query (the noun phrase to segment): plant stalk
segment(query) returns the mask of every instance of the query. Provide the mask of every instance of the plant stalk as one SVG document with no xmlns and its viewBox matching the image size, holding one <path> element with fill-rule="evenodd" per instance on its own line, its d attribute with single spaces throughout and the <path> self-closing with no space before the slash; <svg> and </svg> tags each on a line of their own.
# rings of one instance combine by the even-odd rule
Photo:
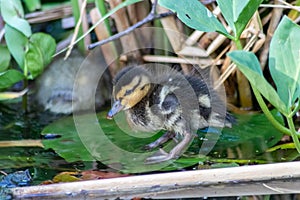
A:
<svg viewBox="0 0 300 200">
<path fill-rule="evenodd" d="M 26 89 L 28 86 L 28 65 L 26 61 L 26 58 L 24 64 L 24 69 L 23 73 L 25 77 L 23 83 L 24 84 L 23 89 Z M 27 96 L 28 97 L 27 93 L 23 95 L 22 98 L 22 107 L 24 112 L 27 113 L 28 109 L 27 108 L 28 100 Z M 26 53 L 28 50 L 27 48 Z"/>
<path fill-rule="evenodd" d="M 238 70 L 236 76 L 238 84 L 239 100 L 242 108 L 251 108 L 253 107 L 252 96 L 250 85 L 250 84 L 247 78 L 243 75 L 241 71 Z M 239 37 L 234 39 L 235 44 L 237 49 L 239 50 L 243 50 L 243 46 Z"/>
<path fill-rule="evenodd" d="M 243 50 L 243 46 L 240 39 L 238 38 L 239 39 L 235 39 L 234 41 L 236 45 L 238 51 L 239 50 Z"/>
<path fill-rule="evenodd" d="M 298 152 L 299 154 L 300 152 L 300 143 L 298 137 L 298 135 L 295 129 L 294 123 L 292 117 L 287 117 L 287 120 L 289 128 L 291 133 L 291 138 L 292 136 L 293 141 Z"/>
<path fill-rule="evenodd" d="M 249 159 L 228 159 L 224 158 L 226 159 L 210 158 L 206 160 L 210 162 L 221 163 L 230 163 L 245 164 L 243 165 L 247 164 L 252 163 L 262 164 L 266 164 L 266 161 L 261 160 Z"/>
<path fill-rule="evenodd" d="M 28 109 L 28 105 L 27 107 L 28 103 L 28 96 L 26 92 L 22 97 L 22 107 L 24 112 L 27 113 Z M 24 82 L 24 88 L 25 90 L 28 86 L 28 81 L 27 77 L 25 78 L 23 84 Z"/>
<path fill-rule="evenodd" d="M 82 36 L 84 33 L 82 23 L 81 24 L 82 19 L 80 19 L 81 15 L 81 8 L 79 4 L 80 3 L 79 0 L 71 0 L 72 9 L 76 24 L 75 27 L 77 26 L 77 23 L 80 23 L 79 28 L 77 33 L 78 37 Z M 85 51 L 85 45 L 84 40 L 80 40 L 79 42 L 78 40 L 78 47 L 83 54 Z M 74 31 L 75 35 L 76 33 L 76 31 Z M 76 28 L 74 29 L 76 30 Z"/>
<path fill-rule="evenodd" d="M 292 117 L 299 111 L 300 107 L 300 102 L 299 101 L 295 104 L 297 105 L 294 109 L 288 116 L 288 117 Z"/>
<path fill-rule="evenodd" d="M 107 13 L 107 9 L 105 5 L 105 1 L 103 0 L 96 0 L 95 2 L 96 6 L 101 14 L 101 16 L 105 16 Z M 104 22 L 104 23 L 109 34 L 110 37 L 112 34 L 111 28 L 110 25 L 109 19 L 105 19 Z"/>
<path fill-rule="evenodd" d="M 268 119 L 273 125 L 273 126 L 281 132 L 288 135 L 292 136 L 292 135 L 291 131 L 279 123 L 273 116 L 269 110 L 263 99 L 261 95 L 254 85 L 252 83 L 251 86 L 253 90 L 253 92 L 262 110 Z"/>
</svg>

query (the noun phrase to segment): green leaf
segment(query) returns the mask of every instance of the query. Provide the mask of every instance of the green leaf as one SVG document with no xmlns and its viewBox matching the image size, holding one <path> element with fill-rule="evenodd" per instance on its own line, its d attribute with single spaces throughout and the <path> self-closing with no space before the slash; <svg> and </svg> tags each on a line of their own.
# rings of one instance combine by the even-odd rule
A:
<svg viewBox="0 0 300 200">
<path fill-rule="evenodd" d="M 20 0 L 11 0 L 7 1 L 5 0 L 1 0 L 0 3 L 1 13 L 3 18 L 5 22 L 22 33 L 26 36 L 28 37 L 32 34 L 30 25 L 29 24 L 24 18 L 24 13 L 22 5 Z"/>
<path fill-rule="evenodd" d="M 23 80 L 24 76 L 23 74 L 16 70 L 11 69 L 3 72 L 0 72 L 0 89 L 2 89 L 10 87 L 14 84 L 22 80 Z"/>
<path fill-rule="evenodd" d="M 30 12 L 34 12 L 33 11 L 41 9 L 41 4 L 40 0 L 23 0 L 27 8 Z"/>
<path fill-rule="evenodd" d="M 80 161 L 91 161 L 95 160 L 84 146 L 85 145 L 81 142 L 76 130 L 73 119 L 74 118 L 68 117 L 59 120 L 51 124 L 44 128 L 43 132 L 42 130 L 42 135 L 51 134 L 58 134 L 62 136 L 59 138 L 43 140 L 42 142 L 45 147 L 45 149 L 53 149 L 62 157 L 67 161 L 69 162 Z"/>
<path fill-rule="evenodd" d="M 0 56 L 1 54 L 0 61 L 0 72 L 2 72 L 8 68 L 10 63 L 11 58 L 10 53 L 6 46 L 0 45 Z"/>
<path fill-rule="evenodd" d="M 14 58 L 18 64 L 23 70 L 24 67 L 24 60 L 26 49 L 27 51 L 28 40 L 26 36 L 16 29 L 7 24 L 5 26 L 5 39 L 9 50 Z"/>
<path fill-rule="evenodd" d="M 56 45 L 55 40 L 49 35 L 42 33 L 35 33 L 30 37 L 28 50 L 25 55 L 25 66 L 24 71 L 28 73 L 27 74 L 29 79 L 33 79 L 42 73 L 44 69 L 44 67 L 50 63 L 52 59 L 53 54 L 55 53 Z"/>
<path fill-rule="evenodd" d="M 264 77 L 258 60 L 254 54 L 255 53 L 243 51 L 233 51 L 229 53 L 228 54 L 228 55 L 237 66 L 247 78 L 251 84 L 255 86 L 262 95 L 274 106 L 281 112 L 285 114 L 289 113 L 287 108 L 278 95 L 275 90 L 267 81 Z"/>
<path fill-rule="evenodd" d="M 15 9 L 14 13 L 15 12 L 17 12 L 18 16 L 22 18 L 24 18 L 24 12 L 21 1 L 19 0 L 11 0 L 9 3 L 9 5 L 3 5 L 5 9 L 6 8 L 5 6 Z M 2 4 L 6 4 L 8 2 L 5 0 L 0 0 L 0 5 L 2 8 Z M 3 13 L 2 14 L 3 16 Z"/>
<path fill-rule="evenodd" d="M 124 131 L 112 120 L 106 120 L 106 112 L 102 112 L 97 116 L 90 114 L 64 118 L 47 126 L 42 132 L 42 134 L 53 133 L 61 135 L 60 138 L 48 140 L 43 140 L 43 145 L 47 148 L 52 148 L 61 156 L 69 162 L 80 161 L 89 161 L 98 160 L 107 165 L 127 173 L 130 172 L 137 172 L 154 171 L 162 168 L 168 165 L 168 163 L 149 165 L 145 164 L 145 159 L 153 154 L 155 152 L 150 152 L 143 150 L 143 146 L 155 140 L 151 135 L 147 138 L 136 138 Z M 125 118 L 121 119 L 125 122 Z M 94 123 L 98 121 L 100 123 Z M 138 133 L 134 133 L 135 136 Z"/>
<path fill-rule="evenodd" d="M 28 76 L 29 79 L 33 79 L 39 75 L 40 74 L 41 74 L 44 68 L 43 61 L 43 57 L 41 52 L 37 46 L 31 43 L 29 44 L 29 48 L 25 55 L 25 67 L 24 71 L 28 70 L 29 73 Z"/>
<path fill-rule="evenodd" d="M 162 6 L 167 8 L 176 13 L 179 19 L 188 26 L 194 29 L 195 29 L 207 32 L 218 32 L 228 37 L 232 37 L 231 36 L 226 30 L 224 27 L 210 11 L 201 3 L 197 0 L 159 0 L 158 3 Z"/>
<path fill-rule="evenodd" d="M 274 127 L 263 113 L 257 113 L 255 114 L 250 114 L 236 115 L 237 123 L 231 128 L 224 128 L 216 145 L 214 149 L 217 150 L 226 150 L 227 148 L 240 146 L 243 156 L 239 158 L 245 159 L 251 157 L 249 156 L 254 156 L 265 151 L 269 148 L 277 144 L 282 138 L 283 134 Z M 282 124 L 284 124 L 283 119 L 279 112 L 275 109 L 271 111 L 271 112 L 275 119 Z"/>
<path fill-rule="evenodd" d="M 296 100 L 296 99 L 300 97 L 300 39 L 300 27 L 296 24 L 291 21 L 288 17 L 284 17 L 278 26 L 274 34 L 270 45 L 269 62 L 269 68 L 273 79 L 276 85 L 277 91 L 282 101 L 285 103 L 286 107 L 290 108 Z"/>
<path fill-rule="evenodd" d="M 255 12 L 258 8 L 262 1 L 263 0 L 217 0 L 217 2 L 225 19 L 233 31 L 237 40 L 240 36 L 242 32 Z"/>
<path fill-rule="evenodd" d="M 42 132 L 43 135 L 48 134 L 58 134 L 62 137 L 42 141 L 45 148 L 52 148 L 61 156 L 69 162 L 98 160 L 111 167 L 127 173 L 146 172 L 160 170 L 172 170 L 182 168 L 193 165 L 207 159 L 198 155 L 199 151 L 198 139 L 195 139 L 193 144 L 189 149 L 180 159 L 173 162 L 147 165 L 144 162 L 146 158 L 154 154 L 159 149 L 156 149 L 151 152 L 143 150 L 143 147 L 157 139 L 164 132 L 154 133 L 145 133 L 132 131 L 129 127 L 127 123 L 124 115 L 118 116 L 117 123 L 113 120 L 106 120 L 106 112 L 102 112 L 97 115 L 88 114 L 71 117 L 63 118 L 47 126 Z M 226 151 L 229 147 L 241 146 L 245 146 L 245 157 L 254 156 L 277 143 L 283 135 L 272 126 L 268 126 L 269 122 L 263 114 L 256 114 L 254 115 L 247 115 L 237 116 L 237 124 L 232 128 L 223 129 L 222 134 L 213 151 Z M 175 145 L 174 141 L 171 141 L 163 147 L 167 152 Z M 277 115 L 277 111 L 272 111 L 278 121 L 282 122 L 281 116 Z M 184 156 L 189 154 L 189 152 L 193 152 L 192 156 Z"/>
<path fill-rule="evenodd" d="M 54 54 L 56 50 L 56 44 L 55 39 L 51 36 L 47 34 L 43 33 L 34 33 L 30 38 L 30 42 L 36 46 L 40 52 L 41 56 L 42 54 L 43 65 L 44 67 L 48 65 L 51 61 Z"/>
</svg>

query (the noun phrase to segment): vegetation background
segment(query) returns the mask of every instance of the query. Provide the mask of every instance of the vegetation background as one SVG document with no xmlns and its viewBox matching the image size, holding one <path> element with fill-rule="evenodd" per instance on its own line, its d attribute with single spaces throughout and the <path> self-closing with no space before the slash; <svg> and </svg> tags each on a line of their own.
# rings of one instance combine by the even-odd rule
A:
<svg viewBox="0 0 300 200">
<path fill-rule="evenodd" d="M 240 0 L 189 0 L 188 4 L 184 1 L 162 0 L 158 1 L 118 0 L 85 0 L 55 1 L 33 0 L 0 0 L 0 15 L 0 72 L 1 128 L 2 133 L 0 146 L 5 150 L 10 149 L 11 158 L 3 157 L 0 168 L 12 173 L 16 168 L 24 169 L 28 166 L 35 168 L 39 165 L 53 159 L 56 155 L 49 155 L 45 162 L 42 155 L 46 149 L 53 149 L 59 156 L 61 162 L 72 163 L 72 168 L 80 162 L 90 160 L 90 155 L 84 153 L 76 156 L 64 151 L 66 146 L 62 146 L 63 140 L 70 137 L 74 142 L 67 148 L 78 148 L 78 137 L 74 136 L 73 128 L 56 130 L 63 122 L 59 121 L 49 125 L 57 116 L 46 116 L 47 120 L 38 121 L 34 126 L 30 116 L 38 117 L 30 108 L 30 88 L 57 54 L 65 54 L 66 59 L 74 45 L 86 56 L 95 45 L 100 45 L 105 60 L 109 64 L 109 73 L 113 77 L 117 71 L 129 62 L 144 63 L 164 63 L 179 64 L 185 73 L 190 73 L 192 63 L 204 68 L 218 69 L 219 73 L 215 73 L 213 77 L 216 89 L 224 83 L 228 109 L 239 117 L 239 125 L 231 131 L 224 131 L 224 135 L 219 144 L 211 155 L 199 158 L 192 153 L 164 170 L 172 170 L 194 166 L 198 163 L 197 168 L 204 168 L 216 165 L 229 166 L 298 160 L 300 150 L 299 135 L 300 57 L 300 1 L 278 0 L 270 1 Z M 43 134 L 53 133 L 53 128 L 57 134 L 71 132 L 52 142 L 39 138 L 41 130 Z M 139 35 L 130 33 L 140 27 L 153 27 L 163 30 L 156 35 L 152 32 L 144 32 Z M 19 151 L 18 146 L 34 146 L 44 150 L 35 150 L 23 157 L 17 157 L 15 152 L 27 152 L 23 149 Z M 152 49 L 151 51 L 140 48 L 148 45 L 151 49 L 157 41 L 163 46 L 163 50 Z M 136 143 L 127 138 L 118 138 L 122 147 L 127 140 L 134 150 Z M 40 155 L 30 164 L 24 160 L 36 153 Z M 254 147 L 247 142 L 262 144 L 256 140 L 259 136 L 265 147 Z M 85 163 L 84 169 L 92 168 L 90 164 Z M 180 34 L 173 35 L 170 30 Z M 56 172 L 64 171 L 58 167 Z M 267 120 L 272 126 L 266 126 Z M 126 55 L 122 52 L 132 52 Z M 130 170 L 126 173 L 136 173 Z M 111 62 L 115 57 L 120 58 Z M 38 127 L 33 131 L 32 126 Z M 10 109 L 16 105 L 17 109 Z M 23 125 L 19 126 L 20 120 Z"/>
</svg>

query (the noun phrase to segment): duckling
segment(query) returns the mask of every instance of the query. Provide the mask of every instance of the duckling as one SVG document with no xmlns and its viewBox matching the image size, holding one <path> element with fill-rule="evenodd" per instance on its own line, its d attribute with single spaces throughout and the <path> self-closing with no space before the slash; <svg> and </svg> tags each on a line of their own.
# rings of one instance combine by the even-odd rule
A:
<svg viewBox="0 0 300 200">
<path fill-rule="evenodd" d="M 146 149 L 153 149 L 173 138 L 182 138 L 169 153 L 165 152 L 161 149 L 159 153 L 146 159 L 146 163 L 156 163 L 175 159 L 181 156 L 193 139 L 197 130 L 211 126 L 218 127 L 231 127 L 233 121 L 231 116 L 225 110 L 223 111 L 224 105 L 214 90 L 200 76 L 184 75 L 180 72 L 164 66 L 156 65 L 150 67 L 132 66 L 124 68 L 115 76 L 113 83 L 113 104 L 111 110 L 107 113 L 107 118 L 111 119 L 118 113 L 123 110 L 125 112 L 128 123 L 133 130 L 137 130 L 151 132 L 161 130 L 166 130 L 166 133 L 160 138 L 146 146 Z M 221 109 L 216 109 L 213 107 L 218 107 Z"/>
<path fill-rule="evenodd" d="M 107 71 L 104 73 L 98 81 L 100 72 L 106 64 L 102 55 L 98 49 L 94 54 L 90 54 L 87 58 L 81 54 L 78 50 L 75 49 L 67 60 L 64 60 L 63 55 L 58 56 L 47 68 L 43 74 L 36 80 L 36 93 L 35 98 L 39 105 L 42 105 L 44 109 L 57 114 L 68 114 L 79 111 L 85 111 L 93 108 L 96 102 L 97 108 L 101 108 L 111 97 L 111 78 Z M 74 87 L 76 82 L 79 87 Z"/>
</svg>

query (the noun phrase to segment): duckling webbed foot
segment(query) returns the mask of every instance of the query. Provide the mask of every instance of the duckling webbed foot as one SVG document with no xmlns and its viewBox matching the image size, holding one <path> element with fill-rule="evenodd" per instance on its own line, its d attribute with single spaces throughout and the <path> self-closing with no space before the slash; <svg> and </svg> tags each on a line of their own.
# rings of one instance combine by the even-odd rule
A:
<svg viewBox="0 0 300 200">
<path fill-rule="evenodd" d="M 174 159 L 176 159 L 181 156 L 181 155 L 188 146 L 193 139 L 194 138 L 194 134 L 189 133 L 185 133 L 184 136 L 183 140 L 179 143 L 168 153 L 161 149 L 156 153 L 152 156 L 147 158 L 145 161 L 146 164 L 152 164 L 166 161 Z"/>
<path fill-rule="evenodd" d="M 174 138 L 175 134 L 174 132 L 168 131 L 165 133 L 159 138 L 155 141 L 145 146 L 144 147 L 145 150 L 151 150 L 167 142 L 171 139 Z"/>
</svg>

